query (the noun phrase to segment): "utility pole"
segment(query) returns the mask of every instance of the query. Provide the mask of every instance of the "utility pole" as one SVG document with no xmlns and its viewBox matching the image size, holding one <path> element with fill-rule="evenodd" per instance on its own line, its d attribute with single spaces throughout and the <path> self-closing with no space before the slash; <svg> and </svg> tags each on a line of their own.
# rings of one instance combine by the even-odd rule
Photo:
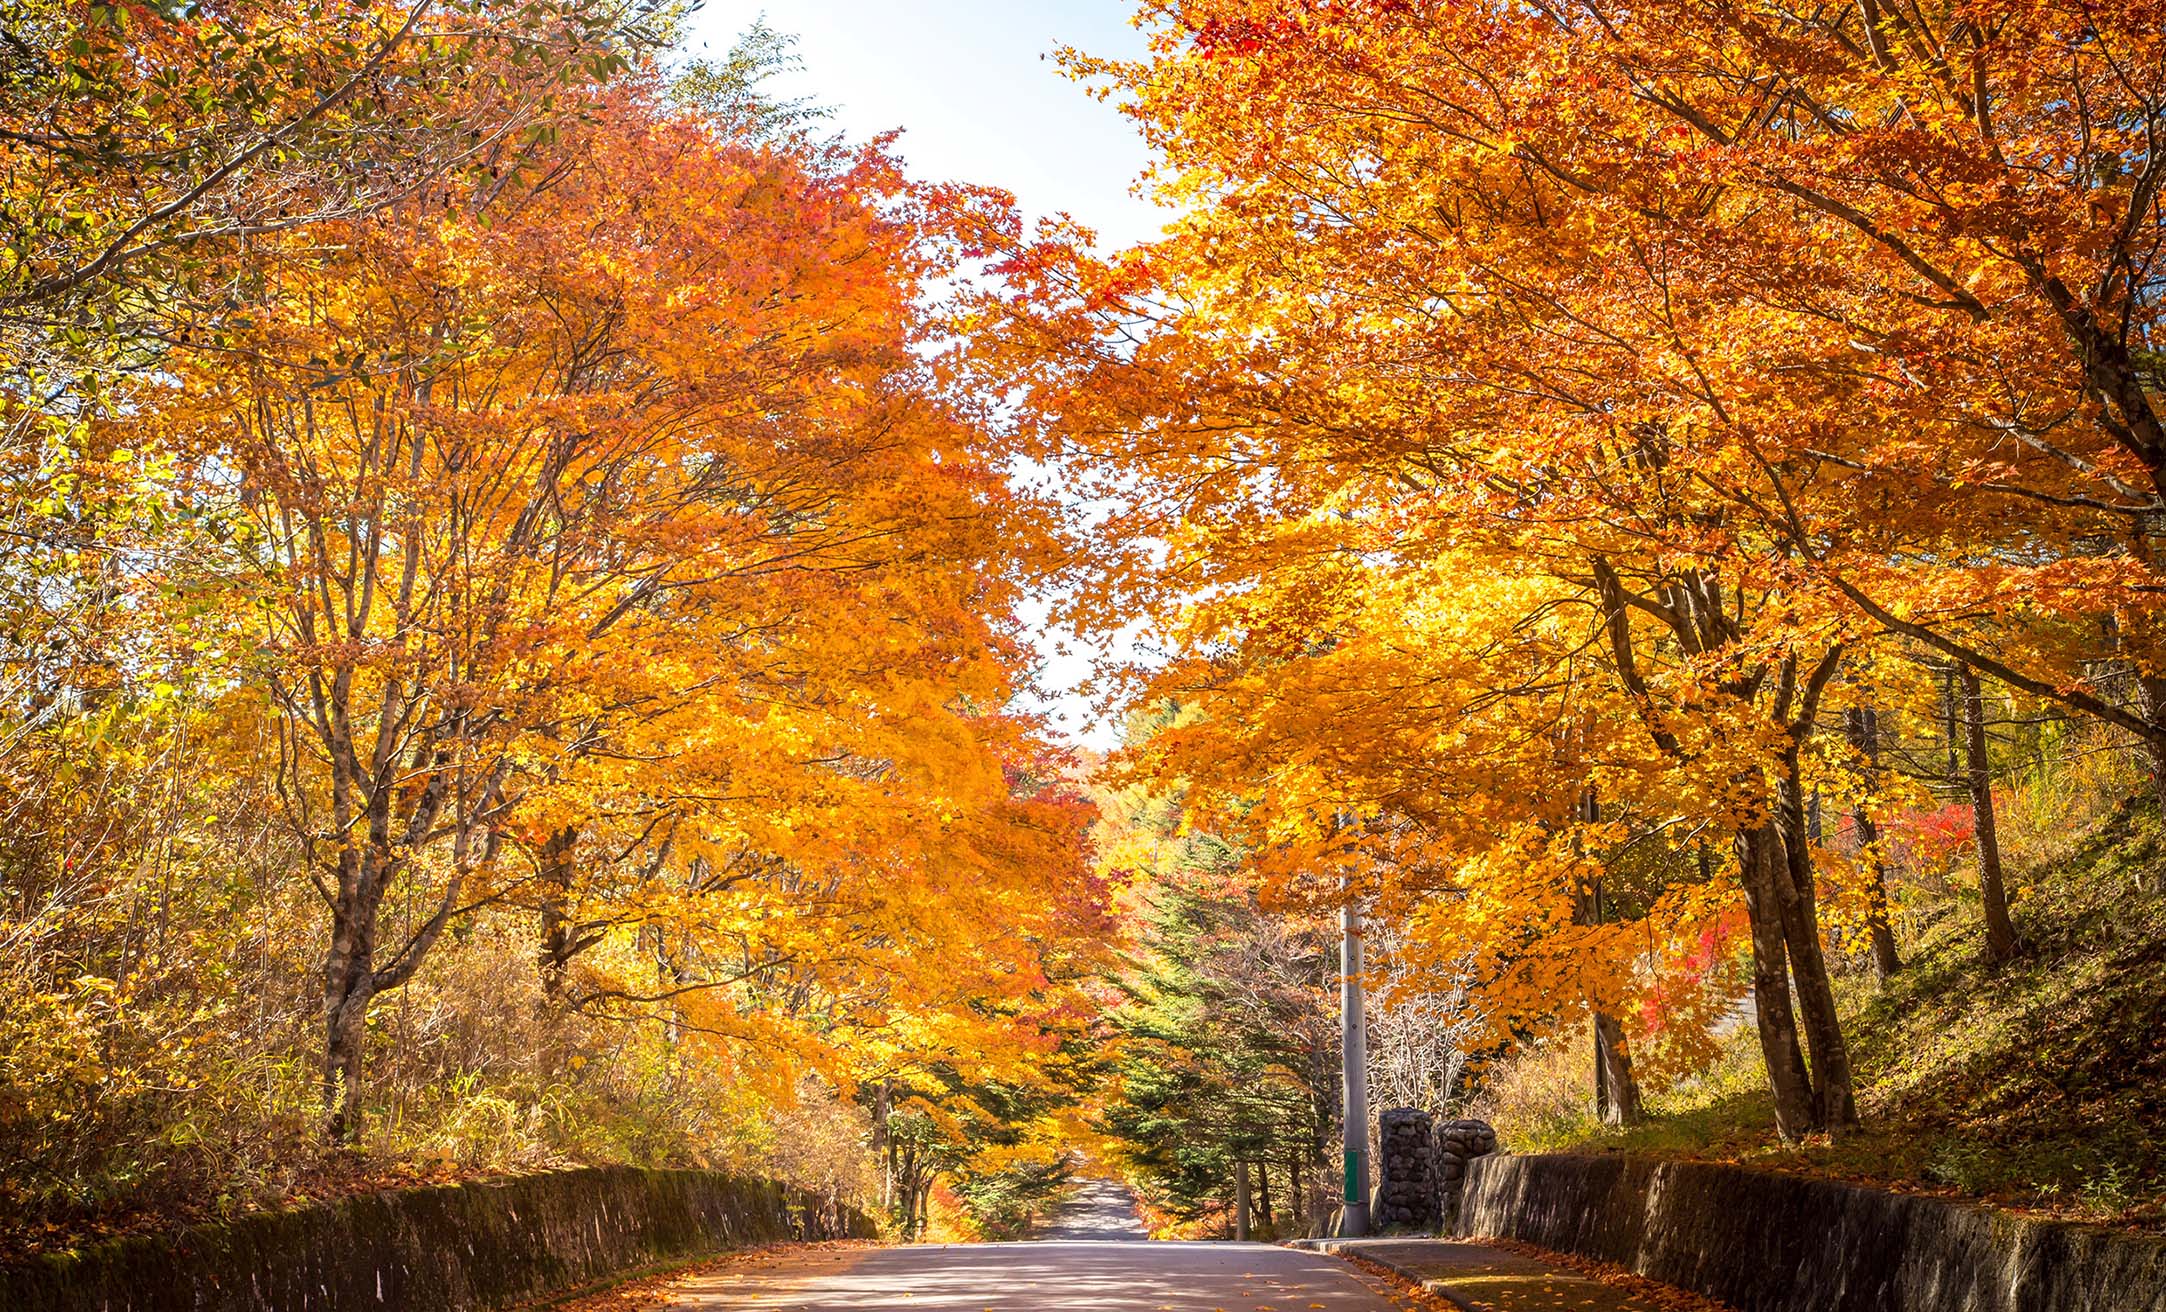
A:
<svg viewBox="0 0 2166 1312">
<path fill-rule="evenodd" d="M 1342 971 L 1341 988 L 1342 1022 L 1344 1188 L 1343 1209 L 1338 1230 L 1340 1237 L 1362 1237 L 1370 1231 L 1368 1166 L 1366 1044 L 1362 975 L 1364 967 L 1360 914 L 1350 888 L 1342 914 Z"/>
</svg>

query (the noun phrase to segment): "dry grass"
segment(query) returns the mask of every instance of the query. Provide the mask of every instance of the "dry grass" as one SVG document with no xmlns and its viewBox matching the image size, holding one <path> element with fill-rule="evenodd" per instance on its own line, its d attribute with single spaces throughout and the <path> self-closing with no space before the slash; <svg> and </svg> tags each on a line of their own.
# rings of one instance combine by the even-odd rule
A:
<svg viewBox="0 0 2166 1312">
<path fill-rule="evenodd" d="M 306 905 L 256 905 L 255 942 L 209 967 L 198 954 L 173 953 L 187 967 L 133 974 L 123 988 L 95 975 L 56 990 L 51 966 L 0 961 L 0 1178 L 0 1257 L 387 1188 L 592 1164 L 711 1167 L 769 1174 L 845 1199 L 866 1196 L 865 1113 L 815 1083 L 787 1106 L 726 1063 L 695 1059 L 657 1027 L 587 1020 L 550 1004 L 534 971 L 530 924 L 511 914 L 466 925 L 458 951 L 438 954 L 407 987 L 380 998 L 369 1016 L 371 1052 L 360 1141 L 334 1146 L 321 1136 L 313 965 L 320 951 Z M 209 900 L 176 906 L 167 931 L 175 937 L 229 935 L 228 906 Z"/>
</svg>

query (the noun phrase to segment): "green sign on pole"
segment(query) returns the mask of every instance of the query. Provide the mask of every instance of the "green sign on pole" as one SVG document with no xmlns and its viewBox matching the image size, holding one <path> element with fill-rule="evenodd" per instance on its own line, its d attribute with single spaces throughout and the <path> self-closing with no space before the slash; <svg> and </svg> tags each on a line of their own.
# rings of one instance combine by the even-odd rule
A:
<svg viewBox="0 0 2166 1312">
<path fill-rule="evenodd" d="M 1344 1154 L 1345 1162 L 1343 1200 L 1350 1204 L 1363 1202 L 1361 1195 L 1361 1172 L 1360 1155 L 1353 1151 L 1348 1151 Z"/>
</svg>

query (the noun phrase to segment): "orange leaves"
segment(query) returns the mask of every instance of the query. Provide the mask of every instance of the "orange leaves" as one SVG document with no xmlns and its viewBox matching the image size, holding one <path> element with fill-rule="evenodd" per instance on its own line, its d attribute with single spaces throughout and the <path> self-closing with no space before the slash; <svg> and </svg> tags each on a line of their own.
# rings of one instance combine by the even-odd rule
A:
<svg viewBox="0 0 2166 1312">
<path fill-rule="evenodd" d="M 1855 11 L 1557 10 L 1188 0 L 1145 8 L 1159 26 L 1149 63 L 1075 65 L 1116 82 L 1162 160 L 1157 177 L 1185 217 L 1142 254 L 1101 262 L 1055 232 L 1024 250 L 1005 304 L 979 307 L 981 367 L 1028 392 L 1025 424 L 1106 511 L 1093 525 L 1070 619 L 1110 629 L 1143 620 L 1172 650 L 1136 681 L 1179 713 L 1131 755 L 1130 775 L 1177 791 L 1199 826 L 1237 838 L 1273 897 L 1318 906 L 1351 887 L 1413 904 L 1435 899 L 1526 1015 L 1653 988 L 1734 896 L 1729 835 L 1765 824 L 1794 775 L 1828 778 L 1810 743 L 1827 702 L 1878 696 L 1886 679 L 1847 674 L 1895 649 L 1884 624 L 2003 659 L 2072 698 L 2123 652 L 2150 666 L 2158 567 L 2132 527 L 2161 509 L 2155 379 L 2129 355 L 2158 331 L 2157 288 L 2117 283 L 2113 259 L 2151 268 L 2161 221 L 2157 194 L 2115 209 L 2132 169 L 2159 176 L 2124 124 L 2166 125 L 2158 32 L 2049 3 L 2007 15 L 1990 35 L 1959 14 L 1867 32 Z M 1654 932 L 1647 960 L 1606 949 L 1605 895 Z M 1612 833 L 1577 814 L 1590 789 L 1623 828 Z M 2101 70 L 2118 58 L 2151 72 L 2108 90 Z"/>
<path fill-rule="evenodd" d="M 532 146 L 525 173 L 253 244 L 232 267 L 247 289 L 210 343 L 175 350 L 159 383 L 111 433 L 176 461 L 189 491 L 250 523 L 223 557 L 227 622 L 260 656 L 237 677 L 264 690 L 284 748 L 283 816 L 332 904 L 331 1012 L 402 984 L 450 923 L 500 905 L 534 916 L 551 998 L 593 1016 L 679 1025 L 722 1062 L 759 1050 L 779 1090 L 809 1061 L 836 1078 L 973 1050 L 1002 1070 L 1058 1033 L 1081 945 L 1103 927 L 1102 895 L 1079 880 L 1084 805 L 1056 781 L 1063 760 L 1006 709 L 1027 668 L 1013 609 L 1045 538 L 1043 509 L 1006 486 L 993 440 L 923 362 L 922 283 L 946 230 L 884 152 L 736 138 L 716 124 L 674 114 L 638 79 L 586 95 L 581 129 Z M 380 933 L 384 906 L 437 908 L 418 932 Z M 331 1066 L 349 1090 L 358 1082 L 358 1040 L 334 1036 Z M 918 1038 L 897 1041 L 895 1017 L 918 1017 Z"/>
</svg>

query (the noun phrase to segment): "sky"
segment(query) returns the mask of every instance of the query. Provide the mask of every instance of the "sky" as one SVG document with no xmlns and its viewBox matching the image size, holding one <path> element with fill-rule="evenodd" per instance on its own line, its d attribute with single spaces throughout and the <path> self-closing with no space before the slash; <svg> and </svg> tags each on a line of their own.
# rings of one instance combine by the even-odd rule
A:
<svg viewBox="0 0 2166 1312">
<path fill-rule="evenodd" d="M 1097 231 L 1102 246 L 1117 247 L 1155 236 L 1167 216 L 1132 191 L 1149 158 L 1140 138 L 1114 105 L 1093 99 L 1084 86 L 1065 77 L 1052 56 L 1064 44 L 1098 55 L 1132 57 L 1143 53 L 1143 38 L 1128 22 L 1132 9 L 1121 0 L 705 0 L 687 32 L 689 53 L 719 57 L 762 15 L 770 28 L 796 37 L 801 67 L 770 84 L 779 98 L 807 98 L 833 110 L 832 127 L 859 141 L 896 128 L 904 132 L 896 149 L 916 177 L 996 185 L 1011 191 L 1028 219 L 1064 212 Z M 1055 727 L 1070 741 L 1102 751 L 1117 742 L 1117 726 L 1096 720 L 1076 690 L 1096 649 L 1044 624 L 1042 598 L 1025 612 L 1046 663 L 1039 677 Z"/>
<path fill-rule="evenodd" d="M 1119 245 L 1156 234 L 1160 218 L 1129 190 L 1148 160 L 1142 143 L 1120 112 L 1063 75 L 1052 55 L 1064 43 L 1099 55 L 1138 56 L 1144 48 L 1124 0 L 786 0 L 779 3 L 707 0 L 691 21 L 688 45 L 718 57 L 762 14 L 772 29 L 797 36 L 802 69 L 772 84 L 785 97 L 806 96 L 835 109 L 834 124 L 854 140 L 892 129 L 904 130 L 899 150 L 917 177 L 1002 185 L 1034 216 L 1065 211 L 1099 231 L 1103 242 Z"/>
</svg>

